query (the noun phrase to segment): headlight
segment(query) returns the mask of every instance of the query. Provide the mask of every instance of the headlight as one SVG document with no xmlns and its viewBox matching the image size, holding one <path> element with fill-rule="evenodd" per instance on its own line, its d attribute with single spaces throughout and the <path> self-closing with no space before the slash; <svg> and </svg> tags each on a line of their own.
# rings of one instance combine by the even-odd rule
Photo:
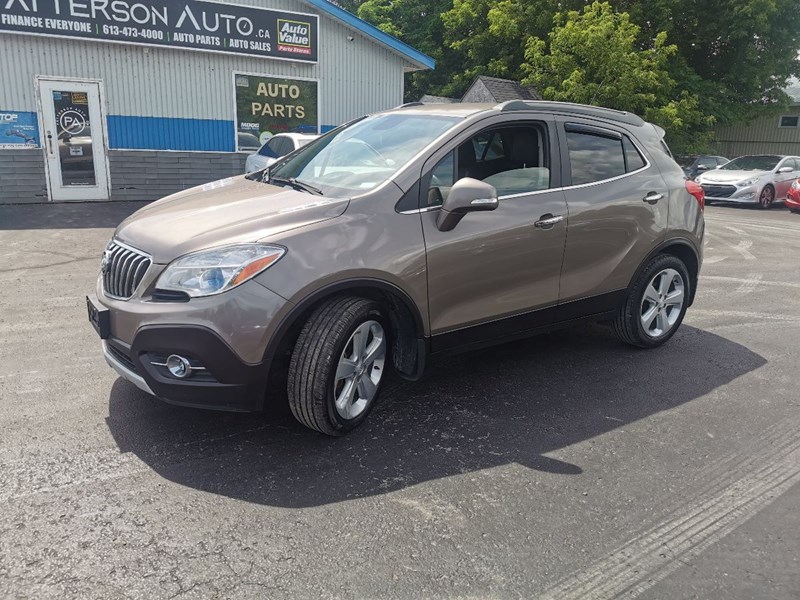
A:
<svg viewBox="0 0 800 600">
<path fill-rule="evenodd" d="M 742 187 L 746 187 L 754 185 L 759 182 L 759 178 L 757 177 L 749 179 L 737 183 L 737 186 Z"/>
<path fill-rule="evenodd" d="M 794 189 L 800 189 L 800 180 L 796 180 L 792 183 L 791 188 Z"/>
<path fill-rule="evenodd" d="M 286 250 L 281 247 L 262 244 L 242 244 L 201 251 L 186 255 L 170 263 L 159 278 L 156 287 L 163 290 L 181 291 L 193 297 L 212 295 L 226 291 L 243 283 L 266 269 L 276 262 L 285 254 Z"/>
</svg>

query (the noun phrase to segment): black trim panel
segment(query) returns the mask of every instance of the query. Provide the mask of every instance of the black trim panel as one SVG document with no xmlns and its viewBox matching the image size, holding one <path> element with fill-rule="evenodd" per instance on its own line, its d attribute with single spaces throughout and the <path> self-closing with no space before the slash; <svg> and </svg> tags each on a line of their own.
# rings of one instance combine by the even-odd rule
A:
<svg viewBox="0 0 800 600">
<path fill-rule="evenodd" d="M 558 323 L 591 316 L 597 314 L 612 312 L 616 311 L 624 301 L 627 295 L 627 289 L 621 289 L 586 298 L 570 301 L 565 303 L 559 304 L 557 308 L 555 321 Z"/>
<path fill-rule="evenodd" d="M 696 292 L 697 285 L 699 280 L 699 271 L 702 265 L 700 263 L 700 256 L 696 247 L 688 238 L 671 238 L 663 241 L 651 251 L 641 263 L 634 274 L 629 283 L 629 288 L 636 281 L 646 265 L 656 256 L 661 253 L 667 248 L 671 246 L 679 245 L 688 247 L 694 255 L 697 267 L 696 279 L 692 283 L 689 300 L 688 307 L 692 306 Z"/>
<path fill-rule="evenodd" d="M 487 322 L 434 335 L 431 341 L 432 352 L 437 353 L 450 351 L 461 347 L 493 340 L 502 341 L 509 337 L 520 333 L 537 329 L 553 323 L 556 315 L 556 306 L 552 306 Z"/>
<path fill-rule="evenodd" d="M 416 337 L 424 338 L 424 328 L 422 318 L 414 302 L 406 292 L 394 284 L 379 279 L 369 278 L 354 278 L 340 281 L 316 290 L 296 304 L 289 313 L 283 317 L 275 332 L 271 337 L 264 354 L 264 362 L 270 364 L 283 339 L 298 319 L 315 304 L 326 297 L 331 296 L 339 292 L 351 290 L 357 288 L 369 288 L 394 294 L 402 299 L 406 307 L 410 312 L 415 323 Z"/>
<path fill-rule="evenodd" d="M 251 364 L 241 361 L 231 348 L 213 331 L 201 326 L 152 325 L 139 328 L 127 353 L 139 374 L 143 377 L 154 394 L 161 399 L 176 405 L 234 411 L 252 411 L 262 409 L 268 372 L 263 363 Z M 166 376 L 148 361 L 146 353 L 179 354 L 197 359 L 217 381 L 179 380 Z M 121 342 L 115 340 L 116 346 L 124 346 Z"/>
<path fill-rule="evenodd" d="M 533 311 L 507 317 L 497 320 L 439 334 L 432 337 L 431 344 L 433 353 L 441 353 L 475 348 L 502 343 L 510 340 L 522 338 L 584 320 L 604 320 L 614 315 L 627 294 L 627 289 L 622 289 Z"/>
</svg>

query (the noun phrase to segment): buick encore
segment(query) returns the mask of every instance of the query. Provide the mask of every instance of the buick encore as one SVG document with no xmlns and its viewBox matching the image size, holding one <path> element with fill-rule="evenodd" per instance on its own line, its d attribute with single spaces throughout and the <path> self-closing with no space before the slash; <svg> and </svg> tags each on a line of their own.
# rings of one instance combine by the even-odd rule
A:
<svg viewBox="0 0 800 600">
<path fill-rule="evenodd" d="M 390 368 L 410 381 L 420 378 L 431 356 L 498 343 L 584 320 L 610 322 L 621 340 L 644 349 L 661 345 L 675 333 L 695 296 L 702 255 L 704 195 L 699 185 L 686 179 L 663 140 L 663 130 L 629 113 L 573 104 L 512 101 L 497 105 L 410 105 L 360 118 L 322 136 L 261 171 L 192 188 L 146 206 L 120 224 L 104 252 L 95 294 L 87 298 L 89 317 L 100 336 L 105 360 L 122 376 L 146 392 L 177 405 L 249 412 L 283 400 L 301 423 L 324 434 L 341 435 L 362 423 L 373 407 Z"/>
</svg>

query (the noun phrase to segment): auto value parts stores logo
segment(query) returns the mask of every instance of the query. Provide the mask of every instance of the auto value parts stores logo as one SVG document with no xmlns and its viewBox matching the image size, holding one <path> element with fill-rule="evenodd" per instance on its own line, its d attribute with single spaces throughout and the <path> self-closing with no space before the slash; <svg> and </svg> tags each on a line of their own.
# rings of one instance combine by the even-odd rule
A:
<svg viewBox="0 0 800 600">
<path fill-rule="evenodd" d="M 309 55 L 311 54 L 311 23 L 299 21 L 278 19 L 277 21 L 279 38 L 278 43 L 278 51 Z"/>
</svg>

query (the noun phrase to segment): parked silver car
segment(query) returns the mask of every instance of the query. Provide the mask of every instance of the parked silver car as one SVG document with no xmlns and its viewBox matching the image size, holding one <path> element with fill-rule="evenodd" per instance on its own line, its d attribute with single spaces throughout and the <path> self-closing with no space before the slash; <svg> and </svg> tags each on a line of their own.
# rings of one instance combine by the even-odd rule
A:
<svg viewBox="0 0 800 600">
<path fill-rule="evenodd" d="M 256 153 L 249 155 L 246 161 L 246 167 L 245 172 L 250 173 L 261 170 L 275 162 L 280 158 L 307 144 L 318 137 L 317 135 L 293 133 L 281 133 L 273 136 L 265 143 L 261 147 Z"/>
<path fill-rule="evenodd" d="M 793 156 L 767 155 L 749 155 L 739 157 L 717 168 L 701 174 L 695 179 L 704 189 L 706 203 L 718 201 L 727 202 L 757 204 L 762 208 L 769 208 L 775 200 L 784 201 L 793 181 L 800 177 L 800 158 Z"/>
</svg>

